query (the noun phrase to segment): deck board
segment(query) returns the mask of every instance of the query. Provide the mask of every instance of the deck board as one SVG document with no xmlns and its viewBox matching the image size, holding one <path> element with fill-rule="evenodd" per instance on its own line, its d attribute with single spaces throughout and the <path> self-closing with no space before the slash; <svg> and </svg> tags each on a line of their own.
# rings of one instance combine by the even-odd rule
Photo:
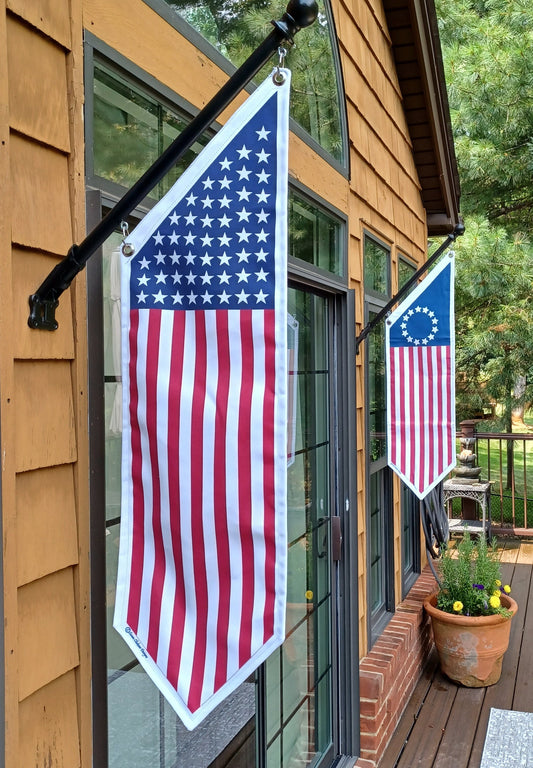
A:
<svg viewBox="0 0 533 768">
<path fill-rule="evenodd" d="M 504 583 L 511 583 L 512 595 L 519 605 L 518 614 L 513 618 L 509 647 L 504 658 L 501 677 L 498 683 L 487 688 L 469 689 L 452 683 L 440 671 L 433 654 L 421 678 L 390 742 L 379 763 L 380 768 L 479 768 L 481 760 L 491 707 L 533 713 L 533 598 L 533 543 L 508 540 L 499 544 Z"/>
</svg>

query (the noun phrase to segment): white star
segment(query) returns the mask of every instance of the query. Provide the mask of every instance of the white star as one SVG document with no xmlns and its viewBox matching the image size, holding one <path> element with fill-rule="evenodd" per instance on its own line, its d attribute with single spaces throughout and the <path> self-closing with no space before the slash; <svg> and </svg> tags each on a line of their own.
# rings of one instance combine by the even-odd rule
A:
<svg viewBox="0 0 533 768">
<path fill-rule="evenodd" d="M 155 302 L 155 303 L 159 303 L 164 304 L 164 301 L 166 297 L 166 295 L 162 294 L 162 290 L 159 290 L 157 294 L 152 295 Z"/>
<path fill-rule="evenodd" d="M 181 216 L 176 214 L 176 212 L 175 210 L 169 218 L 170 223 L 177 226 L 179 218 L 181 218 Z"/>
<path fill-rule="evenodd" d="M 237 195 L 238 195 L 240 201 L 245 200 L 248 202 L 251 194 L 244 186 L 241 190 L 237 191 Z"/>
<path fill-rule="evenodd" d="M 270 193 L 266 193 L 263 189 L 258 195 L 256 192 L 257 200 L 258 198 L 258 203 L 267 203 L 268 199 L 269 196 L 270 198 Z"/>
<path fill-rule="evenodd" d="M 231 221 L 231 218 L 227 217 L 226 213 L 223 216 L 218 218 L 221 227 L 228 227 Z"/>
<path fill-rule="evenodd" d="M 178 263 L 181 256 L 174 250 L 170 257 L 173 264 L 177 264 Z"/>
<path fill-rule="evenodd" d="M 229 303 L 229 300 L 231 295 L 226 293 L 225 290 L 219 296 L 220 303 Z"/>
<path fill-rule="evenodd" d="M 193 253 L 189 250 L 188 254 L 185 256 L 187 265 L 193 264 L 196 258 L 196 255 L 192 254 Z"/>
<path fill-rule="evenodd" d="M 197 216 L 192 214 L 190 211 L 189 214 L 185 217 L 185 221 L 188 226 L 190 226 L 194 225 L 195 219 L 196 221 Z"/>
<path fill-rule="evenodd" d="M 213 199 L 212 199 L 208 196 L 207 196 L 201 200 L 202 203 L 204 208 L 209 207 L 207 208 L 211 208 L 214 201 Z"/>
<path fill-rule="evenodd" d="M 206 252 L 201 258 L 202 265 L 207 266 L 205 265 L 210 266 L 213 258 L 213 256 L 211 256 Z"/>
<path fill-rule="evenodd" d="M 221 186 L 221 189 L 229 189 L 232 182 L 226 177 L 228 176 L 224 176 L 224 178 L 218 181 Z"/>
<path fill-rule="evenodd" d="M 144 255 L 142 260 L 140 260 L 139 265 L 141 269 L 146 269 L 149 267 L 150 263 L 151 262 L 147 260 L 146 257 L 145 258 Z"/>
<path fill-rule="evenodd" d="M 241 293 L 237 294 L 236 295 L 239 304 L 242 303 L 247 303 L 247 299 L 251 295 L 246 293 L 242 289 Z"/>
<path fill-rule="evenodd" d="M 197 236 L 192 234 L 192 233 L 190 230 L 185 237 L 185 243 L 190 245 L 193 244 L 194 244 L 194 240 L 195 240 Z"/>
<path fill-rule="evenodd" d="M 174 305 L 175 304 L 179 303 L 181 306 L 183 299 L 183 295 L 178 292 L 176 292 L 176 293 L 172 295 L 173 301 Z"/>
<path fill-rule="evenodd" d="M 257 302 L 260 302 L 265 303 L 268 296 L 268 294 L 265 294 L 261 289 L 260 292 L 258 294 L 254 294 L 257 300 Z"/>
<path fill-rule="evenodd" d="M 201 239 L 202 245 L 205 247 L 210 247 L 214 238 L 206 234 Z"/>
<path fill-rule="evenodd" d="M 219 199 L 219 203 L 221 208 L 228 208 L 230 207 L 231 199 L 224 195 L 223 197 Z"/>
<path fill-rule="evenodd" d="M 187 298 L 191 304 L 195 304 L 196 302 L 197 295 L 192 292 L 188 295 L 187 294 Z"/>
<path fill-rule="evenodd" d="M 418 304 L 415 309 L 416 314 L 417 313 L 419 313 L 423 310 L 422 309 Z"/>
<path fill-rule="evenodd" d="M 207 289 L 201 297 L 202 298 L 204 303 L 209 303 L 210 305 L 213 295 L 208 293 Z"/>
<path fill-rule="evenodd" d="M 179 238 L 179 235 L 173 230 L 172 232 L 168 237 L 170 241 L 170 244 L 176 244 Z"/>
<path fill-rule="evenodd" d="M 257 257 L 258 261 L 265 261 L 266 263 L 266 257 L 268 256 L 268 252 L 266 252 L 262 247 L 261 250 L 255 254 Z"/>
<path fill-rule="evenodd" d="M 229 284 L 230 275 L 227 274 L 225 270 L 218 276 L 221 285 L 223 283 L 230 285 Z"/>
<path fill-rule="evenodd" d="M 264 149 L 262 149 L 260 153 L 256 153 L 257 159 L 258 157 L 258 162 L 267 162 L 268 157 L 270 157 L 270 154 L 266 153 Z"/>
<path fill-rule="evenodd" d="M 182 278 L 182 274 L 177 270 L 171 275 L 174 284 L 181 283 Z"/>
<path fill-rule="evenodd" d="M 142 290 L 137 296 L 137 301 L 140 303 L 146 303 L 147 295 Z"/>
<path fill-rule="evenodd" d="M 244 228 L 241 231 L 236 233 L 237 234 L 239 238 L 239 242 L 245 241 L 248 242 L 250 234 L 251 233 L 247 232 Z"/>
<path fill-rule="evenodd" d="M 255 273 L 257 278 L 257 281 L 265 281 L 266 283 L 266 280 L 268 273 L 266 272 L 261 268 L 261 270 L 260 271 Z"/>
<path fill-rule="evenodd" d="M 246 220 L 248 223 L 251 213 L 248 211 L 243 207 L 241 211 L 237 211 L 237 215 L 239 216 L 239 221 Z"/>
<path fill-rule="evenodd" d="M 166 255 L 161 252 L 161 250 L 160 249 L 156 255 L 155 253 L 155 256 L 157 264 L 161 264 L 164 263 L 166 256 Z"/>
<path fill-rule="evenodd" d="M 196 279 L 197 275 L 192 272 L 192 269 L 187 276 L 186 274 L 188 284 L 194 284 Z"/>
<path fill-rule="evenodd" d="M 147 286 L 150 278 L 146 275 L 144 275 L 138 278 L 139 285 Z"/>
<path fill-rule="evenodd" d="M 272 131 L 266 131 L 264 125 L 261 129 L 261 130 L 255 132 L 258 134 L 258 140 L 267 140 L 268 136 L 268 134 Z"/>
<path fill-rule="evenodd" d="M 167 276 L 166 272 L 165 274 L 162 270 L 156 275 L 155 274 L 156 280 L 156 284 L 162 283 L 166 283 Z"/>
<path fill-rule="evenodd" d="M 229 245 L 232 238 L 229 237 L 225 234 L 217 238 L 220 240 L 220 246 L 227 246 Z"/>
<path fill-rule="evenodd" d="M 259 184 L 260 183 L 267 183 L 268 179 L 269 178 L 271 174 L 267 174 L 263 169 L 259 174 L 254 174 L 257 176 Z"/>
<path fill-rule="evenodd" d="M 163 243 L 163 238 L 164 236 L 160 234 L 159 229 L 158 232 L 154 235 L 152 236 L 155 241 L 155 244 L 160 245 L 164 244 Z"/>
<path fill-rule="evenodd" d="M 239 181 L 240 180 L 244 179 L 248 181 L 251 173 L 247 168 L 243 166 L 242 168 L 237 171 L 239 177 Z"/>
<path fill-rule="evenodd" d="M 240 252 L 236 252 L 236 254 L 239 258 L 239 262 L 248 262 L 248 258 L 250 255 L 250 253 L 245 251 L 244 247 Z"/>
<path fill-rule="evenodd" d="M 245 145 L 243 145 L 243 147 L 239 150 L 237 150 L 237 154 L 238 154 L 240 159 L 248 159 L 251 152 L 251 149 L 247 149 Z"/>
<path fill-rule="evenodd" d="M 220 265 L 224 264 L 225 265 L 229 265 L 230 263 L 230 258 L 225 251 L 220 255 L 218 255 L 219 261 L 220 261 Z"/>
<path fill-rule="evenodd" d="M 238 278 L 238 282 L 248 282 L 248 278 L 250 275 L 250 273 L 245 272 L 244 268 L 240 273 L 235 273 Z"/>
<path fill-rule="evenodd" d="M 262 208 L 260 213 L 256 213 L 255 215 L 256 215 L 258 219 L 258 223 L 268 222 L 267 221 L 268 217 L 270 214 L 265 212 L 263 208 Z"/>
<path fill-rule="evenodd" d="M 189 196 L 186 198 L 185 198 L 188 205 L 195 205 L 195 204 L 197 197 L 191 192 Z"/>
<path fill-rule="evenodd" d="M 212 222 L 213 218 L 208 215 L 207 215 L 201 219 L 202 225 L 204 227 L 211 227 Z"/>
<path fill-rule="evenodd" d="M 214 180 L 211 180 L 210 177 L 208 177 L 202 182 L 205 190 L 206 189 L 208 188 L 211 189 L 213 188 Z"/>
<path fill-rule="evenodd" d="M 266 233 L 263 228 L 260 233 L 256 233 L 256 235 L 258 242 L 267 242 L 267 233 Z"/>
<path fill-rule="evenodd" d="M 221 166 L 221 170 L 229 170 L 232 163 L 226 156 L 223 161 L 219 161 L 219 162 Z"/>
<path fill-rule="evenodd" d="M 210 275 L 207 271 L 202 275 L 201 276 L 202 284 L 210 284 L 212 279 L 212 275 Z"/>
</svg>

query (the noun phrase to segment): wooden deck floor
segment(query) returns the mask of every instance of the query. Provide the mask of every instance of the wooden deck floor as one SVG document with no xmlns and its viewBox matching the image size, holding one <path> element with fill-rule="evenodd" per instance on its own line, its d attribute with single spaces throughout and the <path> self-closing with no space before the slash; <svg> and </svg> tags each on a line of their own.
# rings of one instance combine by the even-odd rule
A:
<svg viewBox="0 0 533 768">
<path fill-rule="evenodd" d="M 517 615 L 513 619 L 509 648 L 504 658 L 500 682 L 487 688 L 471 689 L 456 685 L 440 673 L 436 656 L 432 656 L 385 753 L 379 763 L 379 768 L 479 768 L 481 761 L 488 721 L 491 707 L 533 713 L 533 542 L 510 540 L 501 544 L 502 572 L 506 583 L 511 583 L 513 596 L 519 607 Z"/>
</svg>

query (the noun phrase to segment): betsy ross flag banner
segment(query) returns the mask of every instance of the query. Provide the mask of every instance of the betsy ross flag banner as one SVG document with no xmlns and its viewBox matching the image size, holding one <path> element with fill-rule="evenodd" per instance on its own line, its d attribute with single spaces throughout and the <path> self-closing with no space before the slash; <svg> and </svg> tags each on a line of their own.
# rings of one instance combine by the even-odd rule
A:
<svg viewBox="0 0 533 768">
<path fill-rule="evenodd" d="M 283 642 L 286 592 L 287 340 L 286 287 L 289 71 L 283 70 L 283 85 L 269 77 L 234 114 L 160 202 L 146 216 L 127 240 L 135 255 L 122 258 L 123 449 L 121 531 L 114 626 L 188 728 L 193 728 Z"/>
<path fill-rule="evenodd" d="M 421 500 L 455 465 L 455 396 L 454 291 L 454 255 L 450 252 L 386 320 L 387 391 L 388 425 L 387 431 L 388 463 Z"/>
</svg>

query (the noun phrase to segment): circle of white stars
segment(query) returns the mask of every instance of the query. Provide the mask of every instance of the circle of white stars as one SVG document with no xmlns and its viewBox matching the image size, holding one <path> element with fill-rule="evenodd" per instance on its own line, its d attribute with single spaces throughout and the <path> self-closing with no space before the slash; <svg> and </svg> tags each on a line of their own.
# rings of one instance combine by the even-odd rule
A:
<svg viewBox="0 0 533 768">
<path fill-rule="evenodd" d="M 426 345 L 435 339 L 435 337 L 439 330 L 438 325 L 438 319 L 433 311 L 426 306 L 417 305 L 410 308 L 403 316 L 400 326 L 403 336 L 407 342 L 416 346 Z M 413 316 L 421 314 L 426 315 L 430 322 L 428 326 L 429 333 L 422 337 L 418 337 L 409 332 L 409 322 Z"/>
</svg>

